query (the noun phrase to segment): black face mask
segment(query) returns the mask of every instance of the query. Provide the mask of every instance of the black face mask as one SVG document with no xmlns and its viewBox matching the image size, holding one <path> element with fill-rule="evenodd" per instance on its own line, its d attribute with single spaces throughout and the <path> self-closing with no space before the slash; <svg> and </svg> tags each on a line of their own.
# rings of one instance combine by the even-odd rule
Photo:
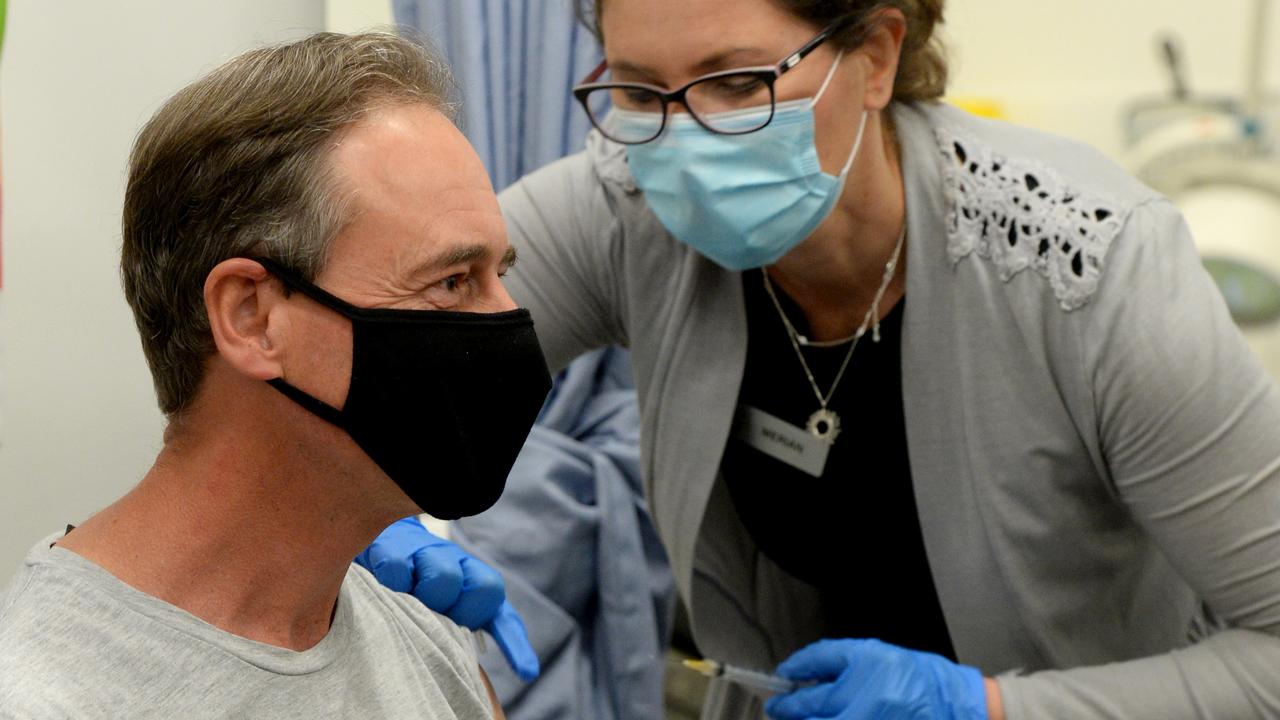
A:
<svg viewBox="0 0 1280 720">
<path fill-rule="evenodd" d="M 497 501 L 505 486 L 506 479 L 552 384 L 528 310 L 484 313 L 359 308 L 341 300 L 270 259 L 252 257 L 286 285 L 351 320 L 353 333 L 352 368 L 347 399 L 340 411 L 278 378 L 267 381 L 276 389 L 312 413 L 346 431 L 363 451 L 426 513 L 446 520 L 482 513 Z"/>
</svg>

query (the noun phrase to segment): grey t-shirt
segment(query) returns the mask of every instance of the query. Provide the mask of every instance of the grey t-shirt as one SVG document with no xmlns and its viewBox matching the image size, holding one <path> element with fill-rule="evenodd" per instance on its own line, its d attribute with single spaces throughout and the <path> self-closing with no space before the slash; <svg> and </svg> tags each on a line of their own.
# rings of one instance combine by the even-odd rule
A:
<svg viewBox="0 0 1280 720">
<path fill-rule="evenodd" d="M 252 641 L 218 629 L 180 609 L 132 588 L 80 555 L 49 545 L 61 536 L 56 534 L 33 548 L 0 602 L 0 718 L 226 718 L 365 718 L 476 719 L 493 717 L 469 635 L 449 620 L 430 611 L 412 597 L 384 589 L 365 569 L 352 565 L 341 588 L 331 629 L 324 639 L 310 650 L 297 652 Z"/>
</svg>

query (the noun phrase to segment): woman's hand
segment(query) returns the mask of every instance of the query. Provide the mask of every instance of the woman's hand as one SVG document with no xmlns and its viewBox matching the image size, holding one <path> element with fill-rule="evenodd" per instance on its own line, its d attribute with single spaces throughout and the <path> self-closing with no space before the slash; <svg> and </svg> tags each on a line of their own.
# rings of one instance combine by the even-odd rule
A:
<svg viewBox="0 0 1280 720">
<path fill-rule="evenodd" d="M 485 630 L 493 637 L 516 674 L 527 682 L 537 678 L 541 669 L 537 657 L 529 641 L 523 621 L 505 598 L 505 587 L 501 576 L 497 571 L 468 554 L 455 544 L 432 534 L 413 516 L 393 523 L 364 551 L 355 558 L 355 562 L 370 571 L 381 584 L 392 590 L 412 594 L 431 610 L 445 615 L 461 626 L 474 630 Z"/>
<path fill-rule="evenodd" d="M 956 664 L 938 655 L 909 650 L 874 640 L 821 640 L 797 652 L 781 664 L 776 671 L 779 676 L 796 681 L 817 683 L 771 699 L 766 706 L 767 713 L 776 720 L 808 720 L 813 717 L 846 720 L 936 719 L 941 720 L 1004 720 L 994 682 L 988 681 L 974 668 Z M 996 694 L 993 711 L 989 713 L 988 688 Z"/>
</svg>

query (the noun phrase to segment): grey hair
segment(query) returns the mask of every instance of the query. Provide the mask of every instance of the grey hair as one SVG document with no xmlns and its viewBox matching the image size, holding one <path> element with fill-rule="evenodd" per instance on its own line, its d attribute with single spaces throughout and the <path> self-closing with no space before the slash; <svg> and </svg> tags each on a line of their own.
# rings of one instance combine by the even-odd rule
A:
<svg viewBox="0 0 1280 720">
<path fill-rule="evenodd" d="M 191 405 L 198 394 L 206 361 L 215 351 L 203 295 L 204 280 L 216 265 L 229 258 L 253 255 L 267 256 L 313 279 L 325 265 L 329 246 L 348 220 L 350 193 L 331 168 L 331 150 L 341 132 L 378 107 L 424 102 L 455 121 L 454 86 L 445 62 L 425 45 L 384 31 L 359 34 L 319 33 L 298 41 L 251 50 L 222 65 L 170 98 L 142 129 L 132 149 L 122 222 L 123 241 L 121 272 L 126 298 L 133 311 L 162 411 L 173 420 Z"/>
</svg>

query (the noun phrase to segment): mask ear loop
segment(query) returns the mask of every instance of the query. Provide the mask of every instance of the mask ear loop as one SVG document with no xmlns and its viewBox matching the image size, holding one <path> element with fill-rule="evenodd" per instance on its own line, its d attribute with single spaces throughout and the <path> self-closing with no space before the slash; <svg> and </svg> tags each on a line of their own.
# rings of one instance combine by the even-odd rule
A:
<svg viewBox="0 0 1280 720">
<path fill-rule="evenodd" d="M 313 414 L 329 423 L 342 429 L 346 429 L 341 410 L 330 405 L 314 397 L 290 384 L 281 377 L 266 380 L 269 385 Z"/>
<path fill-rule="evenodd" d="M 863 140 L 869 112 L 864 109 L 862 114 L 856 139 L 850 154 L 839 174 L 840 177 L 845 176 L 849 171 L 859 152 Z"/>
<path fill-rule="evenodd" d="M 867 121 L 868 112 L 864 110 L 861 116 L 857 135 L 851 152 L 837 177 L 843 177 L 848 173 L 859 152 L 863 139 Z M 825 93 L 844 55 L 843 48 L 838 53 L 818 91 L 809 105 L 809 110 L 813 109 Z"/>
<path fill-rule="evenodd" d="M 837 68 L 844 55 L 844 50 L 839 50 L 835 60 L 832 64 L 819 90 L 815 95 L 809 106 L 810 109 L 814 108 L 820 100 L 831 82 Z"/>
</svg>

